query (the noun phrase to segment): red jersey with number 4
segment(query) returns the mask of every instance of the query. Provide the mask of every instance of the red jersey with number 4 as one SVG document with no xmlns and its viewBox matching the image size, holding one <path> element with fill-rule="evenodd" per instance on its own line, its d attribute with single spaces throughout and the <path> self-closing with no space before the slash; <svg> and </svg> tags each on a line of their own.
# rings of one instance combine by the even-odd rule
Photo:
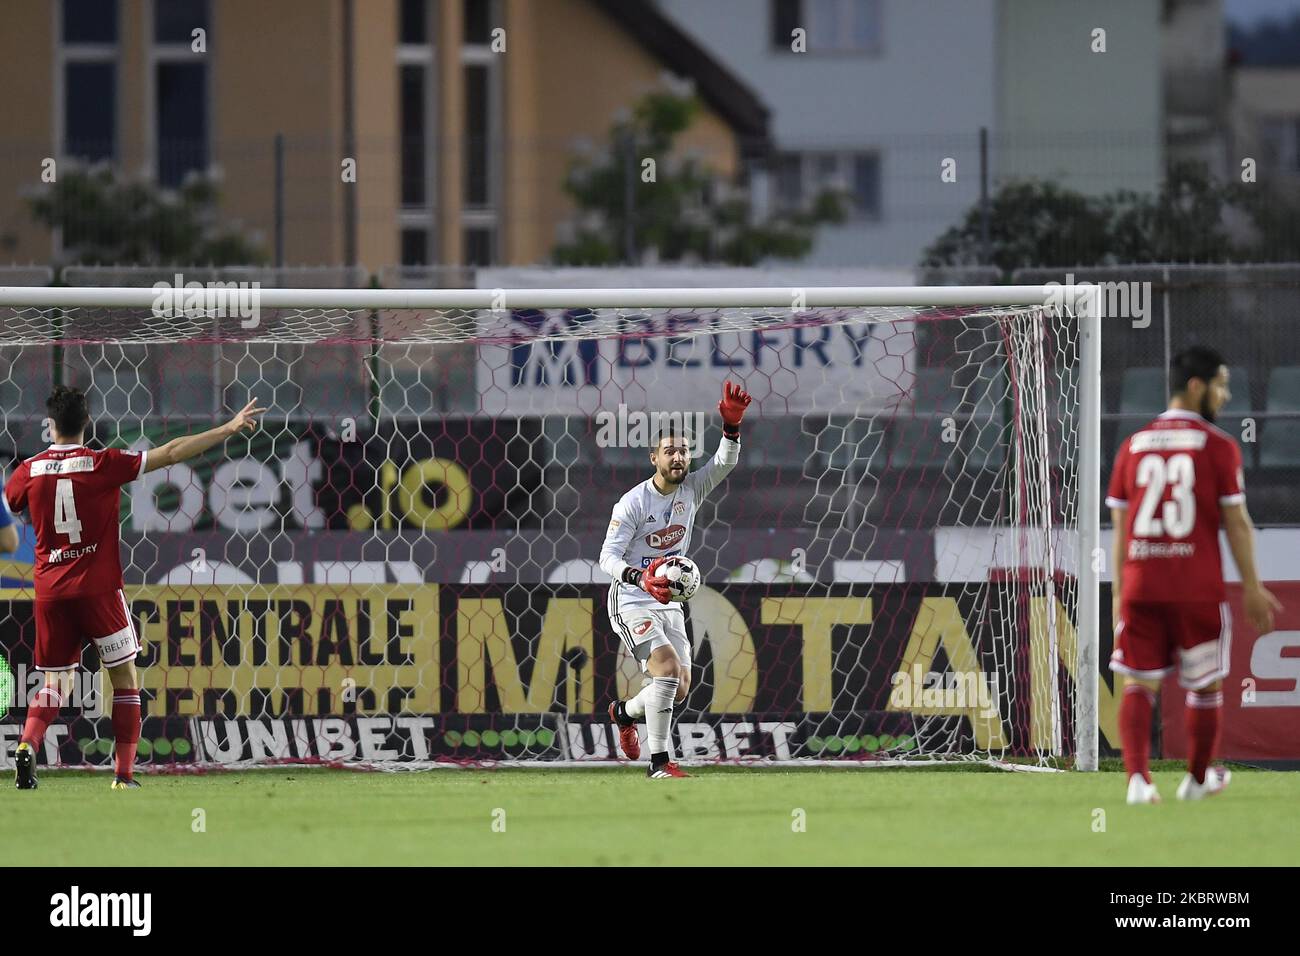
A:
<svg viewBox="0 0 1300 956">
<path fill-rule="evenodd" d="M 147 453 L 113 449 L 97 450 L 75 445 L 55 445 L 18 465 L 4 490 L 12 512 L 27 511 L 36 535 L 34 576 L 36 600 L 53 600 L 92 596 L 119 590 L 123 584 L 119 548 L 120 487 L 144 474 Z"/>
<path fill-rule="evenodd" d="M 1123 599 L 1138 602 L 1222 602 L 1225 597 L 1219 536 L 1222 506 L 1244 503 L 1242 460 L 1237 442 L 1196 413 L 1171 409 L 1123 442 L 1116 457 L 1106 502 L 1112 508 L 1126 508 L 1127 545 L 1122 576 Z"/>
</svg>

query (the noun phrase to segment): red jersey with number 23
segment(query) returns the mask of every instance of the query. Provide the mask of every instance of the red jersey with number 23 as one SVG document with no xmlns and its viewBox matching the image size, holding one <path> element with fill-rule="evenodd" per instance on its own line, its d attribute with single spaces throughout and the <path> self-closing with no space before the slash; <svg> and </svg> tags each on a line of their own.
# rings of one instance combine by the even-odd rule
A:
<svg viewBox="0 0 1300 956">
<path fill-rule="evenodd" d="M 1122 597 L 1129 602 L 1222 602 L 1225 597 L 1219 536 L 1222 506 L 1244 503 L 1241 449 L 1231 437 L 1194 412 L 1171 409 L 1123 442 L 1116 457 L 1106 502 L 1112 508 L 1126 508 L 1127 545 L 1122 575 Z"/>
<path fill-rule="evenodd" d="M 27 511 L 36 534 L 34 578 L 37 601 L 95 596 L 123 588 L 119 546 L 120 487 L 143 475 L 147 453 L 112 449 L 97 450 L 75 445 L 55 445 L 18 465 L 4 489 L 12 512 Z"/>
</svg>

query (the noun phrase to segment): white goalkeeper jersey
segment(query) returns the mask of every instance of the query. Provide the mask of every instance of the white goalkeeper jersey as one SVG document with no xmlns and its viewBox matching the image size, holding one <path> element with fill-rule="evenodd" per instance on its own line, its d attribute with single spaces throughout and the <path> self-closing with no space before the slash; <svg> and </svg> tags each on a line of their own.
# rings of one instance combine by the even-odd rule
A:
<svg viewBox="0 0 1300 956">
<path fill-rule="evenodd" d="M 611 597 L 622 608 L 660 606 L 648 593 L 621 582 L 625 566 L 645 569 L 656 556 L 687 555 L 698 505 L 732 470 L 738 462 L 739 442 L 723 437 L 714 456 L 700 468 L 690 471 L 681 483 L 667 494 L 659 493 L 652 478 L 642 482 L 623 495 L 615 507 L 600 555 L 599 566 L 612 578 Z"/>
</svg>

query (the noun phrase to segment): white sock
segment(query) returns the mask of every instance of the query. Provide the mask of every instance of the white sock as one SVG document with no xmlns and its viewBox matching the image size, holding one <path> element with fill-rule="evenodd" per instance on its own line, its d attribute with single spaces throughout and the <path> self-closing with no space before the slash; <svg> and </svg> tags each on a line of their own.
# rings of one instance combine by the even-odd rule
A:
<svg viewBox="0 0 1300 956">
<path fill-rule="evenodd" d="M 644 699 L 644 710 L 647 727 L 648 745 L 651 754 L 666 753 L 671 757 L 669 736 L 673 708 L 680 681 L 673 677 L 655 677 L 647 689 L 650 693 Z M 644 691 L 638 697 L 645 695 Z"/>
<path fill-rule="evenodd" d="M 645 714 L 647 705 L 654 690 L 653 679 L 644 685 L 640 692 L 625 702 L 625 710 L 629 717 L 642 718 Z"/>
</svg>

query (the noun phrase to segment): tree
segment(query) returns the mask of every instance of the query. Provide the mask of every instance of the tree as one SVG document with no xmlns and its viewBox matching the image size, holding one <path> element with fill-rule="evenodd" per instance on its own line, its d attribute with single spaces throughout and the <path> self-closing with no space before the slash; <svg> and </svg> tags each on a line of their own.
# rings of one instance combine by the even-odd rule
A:
<svg viewBox="0 0 1300 956">
<path fill-rule="evenodd" d="M 990 198 L 988 262 L 1007 275 L 1017 268 L 1040 265 L 1093 265 L 1104 261 L 1108 246 L 1107 216 L 1104 207 L 1096 201 L 1051 182 L 1017 181 L 1005 185 Z M 980 206 L 969 209 L 961 223 L 946 230 L 924 253 L 923 266 L 976 266 L 984 263 Z"/>
<path fill-rule="evenodd" d="M 615 123 L 609 131 L 610 148 L 603 156 L 573 162 L 564 186 L 579 208 L 579 222 L 572 239 L 554 247 L 553 260 L 563 265 L 607 265 L 649 257 L 662 261 L 692 261 L 752 265 L 771 258 L 799 259 L 811 250 L 815 228 L 823 223 L 844 221 L 842 197 L 829 191 L 818 195 L 809 209 L 776 214 L 758 223 L 746 192 L 693 157 L 673 155 L 674 139 L 689 127 L 700 106 L 696 99 L 655 91 L 637 102 L 628 118 Z M 631 210 L 626 198 L 631 189 Z"/>
<path fill-rule="evenodd" d="M 218 266 L 259 264 L 266 260 L 265 254 L 231 226 L 218 222 L 216 208 L 220 192 L 213 176 L 191 175 L 178 190 L 166 189 L 145 181 L 123 182 L 106 166 L 68 168 L 64 163 L 57 180 L 28 200 L 33 217 L 47 227 L 61 229 L 66 262 L 85 264 L 174 265 L 205 265 Z"/>
<path fill-rule="evenodd" d="M 1213 179 L 1202 163 L 1183 162 L 1170 169 L 1159 193 L 1153 196 L 1126 191 L 1117 192 L 1102 199 L 1108 213 L 1110 238 L 1109 261 L 1134 263 L 1219 262 L 1242 258 L 1225 227 L 1225 212 L 1238 201 L 1233 190 Z"/>
<path fill-rule="evenodd" d="M 1175 163 L 1156 195 L 1123 190 L 1092 198 L 1049 182 L 1021 181 L 1005 185 L 991 198 L 989 214 L 989 263 L 1008 276 L 1017 268 L 1091 266 L 1121 263 L 1200 263 L 1294 259 L 1300 251 L 1296 207 L 1262 186 L 1216 182 L 1202 163 Z M 974 265 L 982 263 L 981 216 L 978 204 L 967 211 L 961 223 L 945 231 L 923 254 L 923 265 L 933 267 Z"/>
</svg>

